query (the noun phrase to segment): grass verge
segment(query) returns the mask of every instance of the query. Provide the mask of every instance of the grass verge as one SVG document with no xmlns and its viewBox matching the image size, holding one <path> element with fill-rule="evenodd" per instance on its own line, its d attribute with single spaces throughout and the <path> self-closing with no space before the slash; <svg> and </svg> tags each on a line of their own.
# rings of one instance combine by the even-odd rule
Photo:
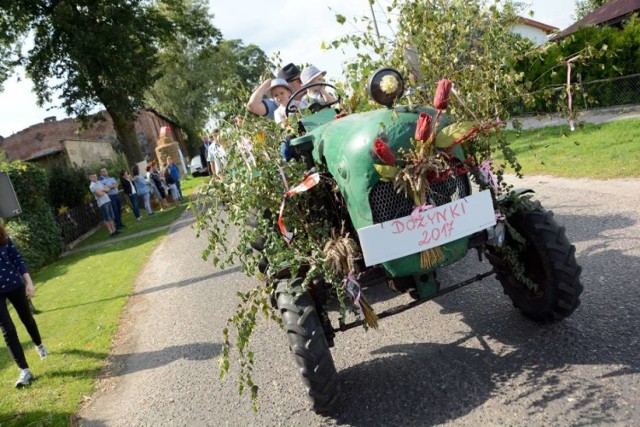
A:
<svg viewBox="0 0 640 427">
<path fill-rule="evenodd" d="M 519 132 L 511 131 L 507 132 L 508 138 L 526 175 L 548 175 L 572 178 L 586 177 L 597 179 L 624 178 L 640 177 L 640 119 L 627 119 L 597 125 L 585 124 L 571 133 L 568 125 L 526 130 Z"/>
<path fill-rule="evenodd" d="M 34 305 L 41 312 L 35 316 L 44 342 L 51 354 L 47 359 L 40 361 L 26 331 L 14 312 L 12 314 L 31 369 L 35 376 L 35 380 L 28 388 L 17 390 L 13 386 L 19 372 L 5 347 L 0 352 L 0 425 L 68 425 L 70 419 L 85 396 L 92 395 L 95 380 L 111 347 L 111 340 L 117 329 L 118 320 L 134 284 L 134 280 L 153 249 L 166 233 L 161 231 L 66 257 L 33 275 L 37 290 Z"/>
<path fill-rule="evenodd" d="M 32 275 L 37 289 L 34 304 L 39 311 L 36 318 L 44 342 L 51 354 L 46 360 L 40 360 L 26 331 L 14 311 L 10 309 L 31 369 L 35 376 L 34 382 L 25 389 L 18 390 L 13 387 L 19 373 L 5 346 L 0 348 L 0 425 L 69 425 L 71 418 L 85 397 L 93 393 L 96 379 L 111 348 L 112 339 L 117 330 L 118 321 L 134 285 L 135 279 L 151 252 L 166 234 L 166 229 L 145 235 L 130 236 L 136 233 L 171 224 L 188 207 L 185 203 L 139 222 L 135 221 L 131 213 L 125 215 L 123 221 L 128 225 L 118 237 L 133 237 L 112 243 L 103 228 L 80 245 L 84 246 L 105 241 L 105 246 L 90 249 L 67 256 Z M 188 178 L 182 181 L 183 196 L 190 197 L 198 186 L 207 182 L 208 178 Z"/>
</svg>

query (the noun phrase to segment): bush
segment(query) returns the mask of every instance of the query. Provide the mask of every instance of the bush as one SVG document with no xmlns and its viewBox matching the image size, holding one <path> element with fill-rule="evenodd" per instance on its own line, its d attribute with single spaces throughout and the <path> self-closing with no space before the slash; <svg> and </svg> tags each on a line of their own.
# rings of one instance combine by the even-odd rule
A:
<svg viewBox="0 0 640 427">
<path fill-rule="evenodd" d="M 78 206 L 84 203 L 86 195 L 89 191 L 88 188 L 87 169 L 79 167 L 68 167 L 64 165 L 54 165 L 49 170 L 49 194 L 50 204 L 57 213 L 62 206 L 69 208 Z"/>
<path fill-rule="evenodd" d="M 60 229 L 53 214 L 52 209 L 48 202 L 49 198 L 47 176 L 46 171 L 37 165 L 20 161 L 9 163 L 0 163 L 0 171 L 8 172 L 22 209 L 22 214 L 6 221 L 6 227 L 9 234 L 16 244 L 31 269 L 36 270 L 56 260 L 62 252 L 63 246 Z"/>
</svg>

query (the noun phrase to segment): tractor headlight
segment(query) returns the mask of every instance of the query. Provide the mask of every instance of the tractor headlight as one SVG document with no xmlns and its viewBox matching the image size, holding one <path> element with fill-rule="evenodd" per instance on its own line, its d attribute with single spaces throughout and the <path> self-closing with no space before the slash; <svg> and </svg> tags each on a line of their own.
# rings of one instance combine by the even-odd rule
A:
<svg viewBox="0 0 640 427">
<path fill-rule="evenodd" d="M 399 72 L 391 68 L 384 68 L 376 71 L 371 75 L 368 81 L 367 88 L 369 94 L 374 101 L 389 108 L 391 108 L 396 100 L 401 96 L 404 90 L 404 82 Z"/>
</svg>

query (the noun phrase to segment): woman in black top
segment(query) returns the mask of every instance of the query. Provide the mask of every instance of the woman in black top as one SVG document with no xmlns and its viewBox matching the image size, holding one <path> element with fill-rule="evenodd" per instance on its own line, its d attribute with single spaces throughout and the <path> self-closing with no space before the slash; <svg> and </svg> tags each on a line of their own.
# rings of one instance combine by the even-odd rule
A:
<svg viewBox="0 0 640 427">
<path fill-rule="evenodd" d="M 33 376 L 30 370 L 14 324 L 8 311 L 7 300 L 11 302 L 35 345 L 37 351 L 41 358 L 47 357 L 48 353 L 43 345 L 37 325 L 30 309 L 28 300 L 36 293 L 26 264 L 15 245 L 8 236 L 2 224 L 0 222 L 0 329 L 2 333 L 10 354 L 20 370 L 20 374 L 15 386 L 20 388 L 28 385 Z"/>
</svg>

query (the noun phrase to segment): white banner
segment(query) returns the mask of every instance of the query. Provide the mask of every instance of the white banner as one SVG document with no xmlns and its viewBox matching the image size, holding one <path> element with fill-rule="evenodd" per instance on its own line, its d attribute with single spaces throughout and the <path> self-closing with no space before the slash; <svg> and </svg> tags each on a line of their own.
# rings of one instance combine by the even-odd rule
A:
<svg viewBox="0 0 640 427">
<path fill-rule="evenodd" d="M 396 259 L 442 245 L 496 225 L 495 214 L 491 198 L 490 191 L 486 190 L 467 197 L 444 205 L 416 211 L 408 216 L 362 228 L 357 230 L 364 256 L 366 265 L 369 266 Z"/>
</svg>

